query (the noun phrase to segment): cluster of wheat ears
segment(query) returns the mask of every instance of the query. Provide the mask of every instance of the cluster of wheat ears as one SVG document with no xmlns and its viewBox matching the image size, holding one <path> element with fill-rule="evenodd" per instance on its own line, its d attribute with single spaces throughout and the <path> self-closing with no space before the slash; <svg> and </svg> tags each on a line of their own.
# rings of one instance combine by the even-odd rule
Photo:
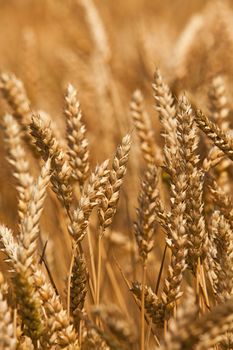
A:
<svg viewBox="0 0 233 350">
<path fill-rule="evenodd" d="M 78 350 L 132 350 L 233 349 L 233 202 L 230 194 L 231 178 L 231 162 L 233 158 L 233 138 L 230 121 L 231 112 L 227 98 L 224 79 L 218 74 L 213 77 L 208 92 L 209 108 L 203 112 L 192 94 L 180 93 L 176 97 L 157 68 L 152 82 L 153 104 L 160 122 L 162 142 L 157 142 L 142 90 L 135 91 L 129 104 L 132 127 L 116 148 L 115 154 L 93 167 L 93 162 L 88 134 L 75 85 L 68 84 L 65 94 L 63 116 L 66 126 L 65 133 L 61 133 L 59 126 L 46 112 L 33 107 L 22 81 L 12 73 L 4 72 L 0 74 L 0 91 L 8 112 L 0 118 L 4 137 L 5 155 L 14 178 L 17 197 L 17 215 L 13 228 L 1 221 L 0 230 L 0 243 L 4 262 L 0 277 L 0 350 L 57 350 L 61 349 Z M 129 200 L 122 188 L 125 179 L 132 170 L 129 165 L 132 156 L 131 147 L 137 141 L 144 161 L 134 220 L 128 228 L 128 236 L 113 229 L 115 214 L 121 221 L 122 207 L 119 214 L 119 202 L 122 196 Z M 62 227 L 65 235 L 62 239 L 68 258 L 65 282 L 58 272 L 65 269 L 58 264 L 53 268 L 50 240 L 42 228 L 41 219 L 49 224 L 51 211 L 57 211 L 57 226 Z M 98 44 L 95 53 L 95 72 L 99 78 L 100 96 L 108 91 L 105 84 L 111 74 L 104 66 L 107 61 L 104 34 L 95 10 L 89 20 L 97 26 L 92 34 Z M 116 88 L 113 84 L 110 88 L 113 104 L 117 102 Z M 112 107 L 107 102 L 98 107 L 108 113 Z M 113 241 L 118 247 L 116 255 L 110 254 Z M 158 254 L 156 247 L 162 248 L 160 261 L 154 257 Z M 126 252 L 131 262 L 130 268 L 125 262 Z M 51 249 L 56 250 L 57 237 Z M 61 265 L 65 262 L 61 256 Z"/>
</svg>

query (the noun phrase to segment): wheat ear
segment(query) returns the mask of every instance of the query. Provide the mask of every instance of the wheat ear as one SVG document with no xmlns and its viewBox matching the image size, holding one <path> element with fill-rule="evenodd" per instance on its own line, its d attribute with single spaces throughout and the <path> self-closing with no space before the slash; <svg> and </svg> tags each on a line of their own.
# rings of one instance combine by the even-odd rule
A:
<svg viewBox="0 0 233 350">
<path fill-rule="evenodd" d="M 93 208 L 98 204 L 103 196 L 108 179 L 109 170 L 107 169 L 109 161 L 104 161 L 102 164 L 97 166 L 95 170 L 90 176 L 84 189 L 79 202 L 77 209 L 73 211 L 71 223 L 69 226 L 69 231 L 71 235 L 74 239 L 76 243 L 80 242 L 84 238 L 89 222 L 89 218 Z"/>
<path fill-rule="evenodd" d="M 120 191 L 127 168 L 126 168 L 130 150 L 131 144 L 131 138 L 129 134 L 128 134 L 122 139 L 122 143 L 118 147 L 112 163 L 112 169 L 109 174 L 108 184 L 105 189 L 105 194 L 102 199 L 99 206 L 99 218 L 102 229 L 105 230 L 112 222 L 114 216 L 116 212 L 116 208 L 119 198 Z"/>
<path fill-rule="evenodd" d="M 14 279 L 15 288 L 17 289 L 17 301 L 19 305 L 19 312 L 27 329 L 27 333 L 33 341 L 36 341 L 41 335 L 43 329 L 40 311 L 40 300 L 35 293 L 33 282 L 33 276 L 31 268 L 32 263 L 36 263 L 36 258 L 37 240 L 39 232 L 39 221 L 46 193 L 46 188 L 50 178 L 50 160 L 48 160 L 42 169 L 37 182 L 33 187 L 26 214 L 21 224 L 20 229 L 19 242 L 18 244 L 16 261 L 14 263 L 15 274 Z"/>
<path fill-rule="evenodd" d="M 233 204 L 231 196 L 227 193 L 214 181 L 210 186 L 210 190 L 214 204 L 220 211 L 224 216 L 225 218 L 229 223 L 231 227 L 231 230 L 233 230 Z"/>
<path fill-rule="evenodd" d="M 42 305 L 46 316 L 43 320 L 43 333 L 41 328 L 39 328 L 40 342 L 43 346 L 44 350 L 54 346 L 70 346 L 70 350 L 78 350 L 78 337 L 71 324 L 66 311 L 63 308 L 59 297 L 55 292 L 52 286 L 47 281 L 43 272 L 33 263 L 33 259 L 31 257 L 28 262 L 31 262 L 30 267 L 27 268 L 27 275 L 23 274 L 20 278 L 20 271 L 18 271 L 18 278 L 23 284 L 23 288 L 21 285 L 21 290 L 16 289 L 16 293 L 17 299 L 24 300 L 26 304 L 24 309 L 24 313 L 30 312 L 28 316 L 28 322 L 31 322 L 31 326 L 34 332 L 31 337 L 34 343 L 35 337 L 35 325 L 38 332 L 38 326 L 36 322 L 38 316 L 42 323 L 42 316 L 40 310 Z M 4 246 L 4 250 L 15 270 L 18 263 L 17 252 L 19 248 L 13 237 L 12 232 L 4 226 L 0 226 L 0 230 L 1 240 Z"/>
<path fill-rule="evenodd" d="M 70 295 L 71 299 L 70 306 L 71 304 L 71 309 L 74 321 L 74 325 L 77 330 L 78 330 L 80 321 L 79 315 L 80 313 L 83 309 L 86 295 L 87 291 L 87 270 L 85 261 L 83 256 L 76 254 L 74 258 L 74 262 L 72 271 L 71 284 L 71 291 Z"/>
<path fill-rule="evenodd" d="M 48 333 L 44 335 L 43 341 L 51 346 L 58 346 L 63 349 L 63 348 L 71 350 L 79 350 L 78 336 L 75 331 L 69 320 L 66 310 L 63 309 L 59 296 L 55 292 L 52 286 L 47 282 L 45 277 L 43 273 L 38 269 L 34 266 L 34 280 L 36 288 L 44 307 L 46 315 Z"/>
<path fill-rule="evenodd" d="M 83 186 L 89 172 L 89 158 L 88 141 L 86 137 L 86 129 L 84 124 L 82 120 L 82 115 L 79 102 L 77 98 L 77 92 L 75 88 L 69 83 L 67 90 L 65 98 L 66 103 L 64 113 L 66 117 L 67 133 L 67 137 L 69 149 L 68 151 L 69 157 L 69 161 L 72 168 L 72 174 L 75 180 L 77 180 L 81 187 Z"/>
<path fill-rule="evenodd" d="M 144 291 L 145 305 L 145 309 L 147 313 L 151 318 L 153 323 L 158 327 L 163 327 L 165 316 L 165 307 L 162 301 L 159 300 L 158 296 L 154 293 L 150 287 L 146 286 L 145 285 Z M 134 282 L 132 285 L 131 290 L 133 294 L 137 297 L 137 299 L 140 303 L 141 305 L 142 290 L 142 286 L 139 282 Z"/>
<path fill-rule="evenodd" d="M 203 192 L 204 180 L 204 174 L 199 164 L 200 164 L 199 156 L 197 154 L 198 142 L 197 131 L 194 122 L 194 113 L 186 97 L 183 96 L 179 104 L 179 112 L 177 113 L 178 127 L 177 132 L 183 135 L 183 141 L 181 141 L 182 152 L 181 157 L 185 160 L 186 164 L 188 184 L 187 193 L 187 202 L 186 209 L 187 225 L 189 233 L 189 254 L 188 261 L 190 266 L 194 265 L 198 258 L 205 258 L 207 240 L 206 239 L 207 235 L 206 234 L 204 214 Z"/>
<path fill-rule="evenodd" d="M 2 73 L 0 76 L 0 89 L 11 107 L 13 111 L 15 117 L 18 118 L 22 126 L 25 127 L 29 124 L 31 115 L 31 111 L 30 102 L 27 96 L 23 83 L 12 74 L 10 73 Z"/>
<path fill-rule="evenodd" d="M 144 99 L 141 90 L 136 90 L 133 94 L 131 99 L 130 108 L 131 116 L 133 120 L 135 128 L 136 128 L 138 137 L 140 142 L 141 151 L 145 161 L 150 164 L 154 164 L 158 165 L 162 163 L 161 152 L 159 148 L 156 144 L 154 138 L 154 134 L 152 130 L 152 127 L 150 119 L 145 109 L 144 103 Z"/>
<path fill-rule="evenodd" d="M 208 118 L 202 111 L 198 110 L 196 113 L 195 118 L 197 124 L 200 129 L 213 141 L 215 145 L 219 148 L 232 160 L 233 160 L 233 140 L 232 136 L 228 133 L 225 132 Z"/>
<path fill-rule="evenodd" d="M 59 143 L 51 127 L 51 122 L 45 117 L 47 116 L 40 114 L 42 115 L 33 115 L 32 120 L 30 126 L 31 134 L 35 141 L 35 144 L 42 158 L 46 160 L 51 156 L 51 167 L 54 172 L 51 178 L 51 181 L 53 185 L 53 189 L 59 199 L 69 213 L 70 206 L 72 198 L 72 188 L 70 183 L 71 177 L 71 169 L 68 162 L 66 158 L 62 147 Z"/>
<path fill-rule="evenodd" d="M 116 153 L 114 157 L 112 165 L 112 169 L 110 170 L 107 185 L 105 186 L 104 193 L 100 202 L 98 214 L 99 214 L 100 225 L 100 232 L 98 236 L 97 271 L 96 295 L 96 304 L 99 305 L 100 289 L 101 260 L 102 239 L 104 232 L 111 224 L 116 211 L 117 204 L 119 199 L 120 191 L 127 168 L 126 168 L 130 150 L 131 144 L 131 138 L 129 134 L 122 138 L 122 142 L 117 148 Z"/>
<path fill-rule="evenodd" d="M 212 264 L 212 268 L 209 272 L 213 275 L 212 279 L 214 282 L 215 291 L 218 302 L 222 302 L 229 298 L 232 294 L 233 288 L 233 279 L 232 268 L 231 268 L 233 260 L 233 248 L 232 241 L 233 233 L 231 229 L 230 225 L 228 221 L 218 210 L 215 210 L 211 217 L 210 234 L 210 238 L 212 245 L 212 250 L 210 251 L 213 263 Z"/>
<path fill-rule="evenodd" d="M 2 226 L 0 231 L 5 250 L 13 266 L 14 276 L 14 283 L 16 290 L 16 297 L 19 307 L 19 312 L 25 326 L 25 334 L 31 337 L 31 338 L 35 345 L 37 341 L 41 336 L 43 329 L 43 323 L 41 317 L 41 301 L 35 292 L 33 280 L 32 264 L 36 262 L 36 246 L 39 230 L 39 219 L 42 211 L 46 188 L 50 178 L 50 162 L 49 159 L 42 169 L 41 173 L 36 184 L 34 184 L 26 213 L 24 218 L 20 226 L 20 233 L 17 245 L 14 240 L 11 231 Z"/>
<path fill-rule="evenodd" d="M 157 173 L 157 168 L 151 164 L 146 170 L 144 178 L 141 183 L 141 190 L 139 194 L 138 203 L 137 216 L 137 220 L 135 224 L 135 235 L 139 249 L 139 253 L 143 261 L 146 261 L 149 253 L 153 248 L 154 243 L 155 225 L 157 218 L 157 213 L 159 197 L 159 193 L 157 187 L 158 180 Z"/>
<path fill-rule="evenodd" d="M 166 163 L 169 163 L 169 169 L 175 169 L 175 166 L 177 154 L 177 141 L 176 126 L 177 122 L 175 117 L 176 115 L 176 109 L 173 97 L 169 88 L 165 82 L 164 82 L 159 70 L 156 70 L 154 77 L 154 80 L 152 85 L 154 94 L 155 108 L 159 115 L 160 120 L 163 127 L 163 134 L 165 141 L 164 151 L 164 155 L 166 159 Z"/>
<path fill-rule="evenodd" d="M 182 294 L 180 290 L 183 277 L 183 273 L 186 267 L 187 245 L 186 220 L 185 216 L 188 180 L 187 177 L 187 165 L 181 154 L 185 140 L 185 133 L 178 134 L 178 122 L 176 116 L 176 109 L 174 105 L 174 100 L 168 87 L 164 82 L 158 70 L 157 70 L 154 77 L 153 89 L 154 91 L 155 107 L 158 112 L 163 128 L 163 134 L 165 141 L 164 152 L 166 169 L 170 176 L 171 186 L 171 198 L 170 229 L 168 233 L 172 242 L 170 246 L 172 252 L 171 261 L 168 272 L 168 276 L 165 281 L 164 288 L 162 295 L 162 300 L 165 305 L 168 312 L 166 317 L 170 317 L 170 312 L 175 308 L 175 302 Z"/>
<path fill-rule="evenodd" d="M 158 197 L 157 182 L 157 171 L 156 167 L 150 164 L 145 175 L 145 179 L 141 184 L 141 191 L 139 195 L 138 201 L 139 205 L 137 212 L 137 220 L 135 226 L 135 235 L 139 250 L 139 254 L 142 259 L 142 283 L 141 306 L 141 349 L 144 349 L 144 337 L 145 327 L 144 323 L 145 297 L 145 289 L 146 277 L 147 261 L 148 255 L 153 248 L 154 240 L 156 217 L 157 202 L 159 201 Z"/>
<path fill-rule="evenodd" d="M 30 198 L 30 193 L 32 186 L 33 182 L 33 178 L 30 174 L 29 167 L 29 163 L 24 149 L 22 143 L 22 136 L 20 128 L 16 120 L 10 115 L 5 115 L 3 119 L 3 124 L 5 135 L 4 139 L 6 147 L 8 154 L 7 158 L 13 169 L 13 174 L 17 182 L 18 202 L 18 210 L 20 221 L 24 218 L 27 208 L 28 203 Z"/>
</svg>

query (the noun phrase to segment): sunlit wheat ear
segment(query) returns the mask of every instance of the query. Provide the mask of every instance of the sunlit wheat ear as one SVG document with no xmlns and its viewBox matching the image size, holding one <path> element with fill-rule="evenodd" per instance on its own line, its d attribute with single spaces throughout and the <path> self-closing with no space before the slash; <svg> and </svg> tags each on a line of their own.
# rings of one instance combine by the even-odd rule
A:
<svg viewBox="0 0 233 350">
<path fill-rule="evenodd" d="M 198 110 L 195 115 L 195 120 L 198 126 L 213 142 L 216 146 L 220 149 L 232 160 L 233 160 L 233 138 L 231 134 L 224 131 L 209 119 L 202 111 Z"/>
<path fill-rule="evenodd" d="M 7 350 L 16 350 L 17 341 L 14 335 L 14 329 L 12 313 L 4 296 L 4 292 L 3 287 L 4 281 L 2 273 L 0 273 L 0 344 L 2 349 Z"/>
<path fill-rule="evenodd" d="M 109 174 L 108 166 L 109 160 L 102 162 L 102 164 L 97 166 L 95 170 L 90 176 L 82 193 L 78 204 L 78 208 L 72 212 L 72 218 L 71 223 L 69 226 L 69 231 L 72 236 L 77 243 L 83 239 L 86 234 L 90 216 L 93 208 L 100 203 L 100 201 L 103 196 L 105 192 Z"/>
<path fill-rule="evenodd" d="M 11 230 L 5 226 L 4 225 L 0 225 L 0 239 L 3 246 L 1 249 L 1 250 L 6 256 L 8 260 L 7 260 L 10 264 L 11 262 L 11 268 L 13 265 L 17 260 L 17 252 L 18 246 L 13 236 L 13 234 Z"/>
<path fill-rule="evenodd" d="M 13 74 L 9 73 L 2 73 L 0 76 L 0 90 L 11 108 L 13 117 L 17 120 L 19 124 L 23 134 L 22 135 L 24 139 L 28 144 L 28 145 L 35 155 L 35 149 L 33 145 L 32 140 L 27 128 L 30 123 L 31 119 L 31 112 L 32 114 L 30 102 L 28 98 L 22 81 L 16 78 Z"/>
<path fill-rule="evenodd" d="M 197 152 L 198 148 L 198 140 L 197 132 L 194 121 L 194 113 L 187 98 L 184 95 L 179 102 L 179 107 L 177 115 L 178 127 L 177 131 L 179 135 L 181 152 L 181 157 L 184 159 L 188 184 L 187 193 L 186 213 L 187 225 L 189 233 L 189 256 L 188 258 L 190 266 L 195 265 L 195 261 L 200 257 L 205 257 L 207 237 L 205 225 L 203 196 L 204 178 L 204 174 L 200 166 L 200 158 Z"/>
<path fill-rule="evenodd" d="M 15 288 L 18 314 L 19 314 L 22 320 L 24 327 L 24 333 L 31 338 L 35 345 L 40 338 L 42 334 L 44 327 L 41 311 L 41 300 L 35 292 L 31 268 L 23 265 L 25 261 L 21 257 L 18 252 L 20 248 L 23 250 L 23 247 L 19 244 L 17 244 L 13 237 L 12 232 L 4 226 L 0 226 L 0 230 L 1 240 L 4 246 L 3 252 L 7 255 L 9 261 L 9 265 L 11 269 L 13 276 L 13 281 Z M 32 262 L 32 259 L 27 260 L 26 258 L 27 262 Z"/>
<path fill-rule="evenodd" d="M 170 240 L 171 260 L 168 270 L 168 275 L 165 281 L 162 294 L 162 301 L 166 307 L 167 313 L 166 318 L 169 318 L 174 309 L 176 300 L 182 296 L 181 287 L 183 279 L 183 273 L 187 266 L 186 261 L 188 250 L 188 244 L 186 226 L 186 208 L 188 181 L 188 165 L 184 155 L 181 154 L 185 149 L 188 138 L 186 133 L 185 124 L 178 125 L 179 121 L 178 116 L 171 113 L 174 107 L 170 106 L 169 111 L 165 111 L 165 118 L 162 114 L 163 126 L 165 131 L 164 135 L 165 139 L 165 165 L 167 170 L 170 175 L 170 184 L 171 200 L 170 198 L 171 209 L 169 223 L 169 230 L 167 233 Z M 157 77 L 156 92 L 157 94 L 157 85 L 162 86 L 162 91 L 167 91 L 160 77 Z M 172 100 L 169 93 L 167 99 L 172 101 Z M 178 128 L 180 129 L 178 134 Z M 171 152 L 171 147 L 173 148 Z"/>
<path fill-rule="evenodd" d="M 112 163 L 112 168 L 109 173 L 108 183 L 105 187 L 105 191 L 100 203 L 99 208 L 99 219 L 103 230 L 104 230 L 111 225 L 114 216 L 116 211 L 117 204 L 119 200 L 120 191 L 127 168 L 127 163 L 129 155 L 131 144 L 131 138 L 129 134 L 128 134 L 122 139 L 122 143 L 118 147 Z"/>
<path fill-rule="evenodd" d="M 67 137 L 69 149 L 68 148 L 69 160 L 70 164 L 72 168 L 72 175 L 76 181 L 77 180 L 81 187 L 83 186 L 89 172 L 89 156 L 88 141 L 86 137 L 86 128 L 82 120 L 82 114 L 77 96 L 77 92 L 75 88 L 69 83 L 66 93 L 65 99 L 66 103 L 64 113 L 66 118 L 67 132 Z"/>
<path fill-rule="evenodd" d="M 33 180 L 29 170 L 30 166 L 27 159 L 27 155 L 24 149 L 22 142 L 22 134 L 19 126 L 17 121 L 10 115 L 5 115 L 3 119 L 3 124 L 5 136 L 4 137 L 5 145 L 8 153 L 7 160 L 12 165 L 13 175 L 16 180 L 18 196 L 18 211 L 20 220 L 22 220 L 24 217 L 30 197 L 30 193 L 32 188 Z"/>
<path fill-rule="evenodd" d="M 175 103 L 168 85 L 164 82 L 162 77 L 158 69 L 157 69 L 154 75 L 154 80 L 152 85 L 155 104 L 155 108 L 158 113 L 162 127 L 162 134 L 164 138 L 165 142 L 164 149 L 163 149 L 165 161 L 166 166 L 168 167 L 170 172 L 173 172 L 175 168 L 179 155 L 179 147 L 177 139 L 177 121 L 175 117 L 176 115 L 176 108 Z"/>
<path fill-rule="evenodd" d="M 203 168 L 205 172 L 207 172 L 212 168 L 213 168 L 220 163 L 222 159 L 226 156 L 225 153 L 216 146 L 213 146 L 209 151 L 209 152 L 207 156 L 203 161 Z"/>
<path fill-rule="evenodd" d="M 46 189 L 48 185 L 50 179 L 51 173 L 51 162 L 49 158 L 43 167 L 42 167 L 40 176 L 35 184 L 32 189 L 30 198 L 25 216 L 21 224 L 20 229 L 19 242 L 22 247 L 22 252 L 20 247 L 17 253 L 17 255 L 22 264 L 29 265 L 27 266 L 29 269 L 31 262 L 31 257 L 34 262 L 36 258 L 35 254 L 37 249 L 36 244 L 38 238 L 39 232 L 39 222 L 41 214 L 43 209 L 46 193 Z"/>
<path fill-rule="evenodd" d="M 78 344 L 77 335 L 72 326 L 68 317 L 67 313 L 63 308 L 59 296 L 57 296 L 53 288 L 47 280 L 44 274 L 37 266 L 32 263 L 23 273 L 18 267 L 19 261 L 17 254 L 19 247 L 13 238 L 12 232 L 4 226 L 0 226 L 0 230 L 1 240 L 4 246 L 4 252 L 9 259 L 12 269 L 17 269 L 13 272 L 17 278 L 16 281 L 16 296 L 19 302 L 23 303 L 23 300 L 26 303 L 22 314 L 22 321 L 26 315 L 31 324 L 31 330 L 27 332 L 33 341 L 36 339 L 36 331 L 40 330 L 40 342 L 46 350 L 48 345 L 50 347 L 59 344 L 62 346 L 70 346 L 70 349 L 79 349 Z M 42 305 L 46 316 L 46 322 L 42 323 L 43 319 L 40 309 Z M 38 324 L 37 316 L 38 316 L 43 326 L 43 332 L 41 328 L 38 329 Z M 30 257 L 25 263 L 32 262 Z M 21 283 L 17 283 L 19 279 Z"/>
<path fill-rule="evenodd" d="M 26 214 L 21 224 L 20 229 L 19 241 L 17 251 L 17 259 L 14 263 L 14 283 L 17 291 L 16 295 L 19 308 L 19 312 L 27 329 L 27 335 L 29 335 L 34 342 L 42 335 L 43 328 L 40 305 L 41 305 L 41 301 L 35 291 L 33 281 L 33 274 L 31 268 L 32 263 L 38 262 L 36 253 L 37 245 L 37 241 L 39 233 L 39 221 L 43 206 L 46 193 L 46 188 L 49 182 L 50 176 L 50 159 L 45 164 L 37 181 L 32 190 Z"/>
<path fill-rule="evenodd" d="M 34 142 L 42 158 L 46 161 L 50 156 L 51 160 L 51 166 L 53 173 L 51 179 L 53 185 L 53 189 L 59 199 L 68 212 L 69 210 L 72 198 L 72 188 L 70 183 L 71 179 L 71 169 L 62 147 L 60 143 L 57 139 L 51 127 L 51 123 L 46 117 L 45 115 L 33 115 L 32 120 L 30 126 L 30 130 L 31 134 L 34 139 Z"/>
<path fill-rule="evenodd" d="M 23 83 L 12 74 L 10 73 L 2 73 L 0 77 L 0 88 L 5 98 L 9 104 L 12 108 L 14 116 L 19 119 L 20 124 L 24 127 L 30 123 L 31 113 L 30 102 L 27 96 Z"/>
<path fill-rule="evenodd" d="M 130 105 L 130 111 L 137 133 L 140 143 L 142 154 L 146 162 L 150 164 L 155 164 L 157 165 L 162 164 L 162 158 L 161 151 L 159 147 L 155 142 L 155 137 L 149 116 L 146 111 L 144 104 L 144 99 L 142 94 L 140 90 L 137 90 L 133 93 Z"/>
<path fill-rule="evenodd" d="M 38 181 L 34 184 L 31 192 L 27 210 L 20 226 L 20 232 L 17 244 L 14 240 L 11 231 L 1 226 L 1 231 L 2 241 L 7 255 L 13 268 L 13 280 L 16 292 L 16 298 L 18 306 L 18 311 L 24 324 L 25 332 L 32 340 L 34 344 L 35 344 L 42 334 L 44 327 L 41 312 L 41 300 L 35 292 L 35 289 L 33 281 L 32 264 L 37 261 L 36 249 L 39 230 L 39 220 L 43 207 L 45 197 L 45 193 L 50 177 L 50 163 L 49 159 L 42 169 Z"/>
<path fill-rule="evenodd" d="M 137 219 L 135 225 L 135 235 L 139 250 L 139 253 L 144 262 L 147 260 L 148 255 L 153 248 L 154 242 L 155 236 L 154 238 L 156 228 L 155 226 L 157 219 L 157 214 L 159 198 L 159 193 L 157 187 L 158 180 L 157 175 L 157 168 L 151 164 L 148 167 L 143 180 L 141 182 L 141 188 L 138 199 Z"/>
</svg>

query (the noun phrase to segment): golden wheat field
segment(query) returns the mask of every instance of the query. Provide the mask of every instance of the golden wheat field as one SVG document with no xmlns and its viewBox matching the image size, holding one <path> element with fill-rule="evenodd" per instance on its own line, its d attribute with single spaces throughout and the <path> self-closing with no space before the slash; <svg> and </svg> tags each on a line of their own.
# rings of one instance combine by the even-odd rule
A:
<svg viewBox="0 0 233 350">
<path fill-rule="evenodd" d="M 221 0 L 118 0 L 0 0 L 0 280 L 0 350 L 208 350 L 233 350 L 233 121 L 233 2 Z"/>
</svg>

